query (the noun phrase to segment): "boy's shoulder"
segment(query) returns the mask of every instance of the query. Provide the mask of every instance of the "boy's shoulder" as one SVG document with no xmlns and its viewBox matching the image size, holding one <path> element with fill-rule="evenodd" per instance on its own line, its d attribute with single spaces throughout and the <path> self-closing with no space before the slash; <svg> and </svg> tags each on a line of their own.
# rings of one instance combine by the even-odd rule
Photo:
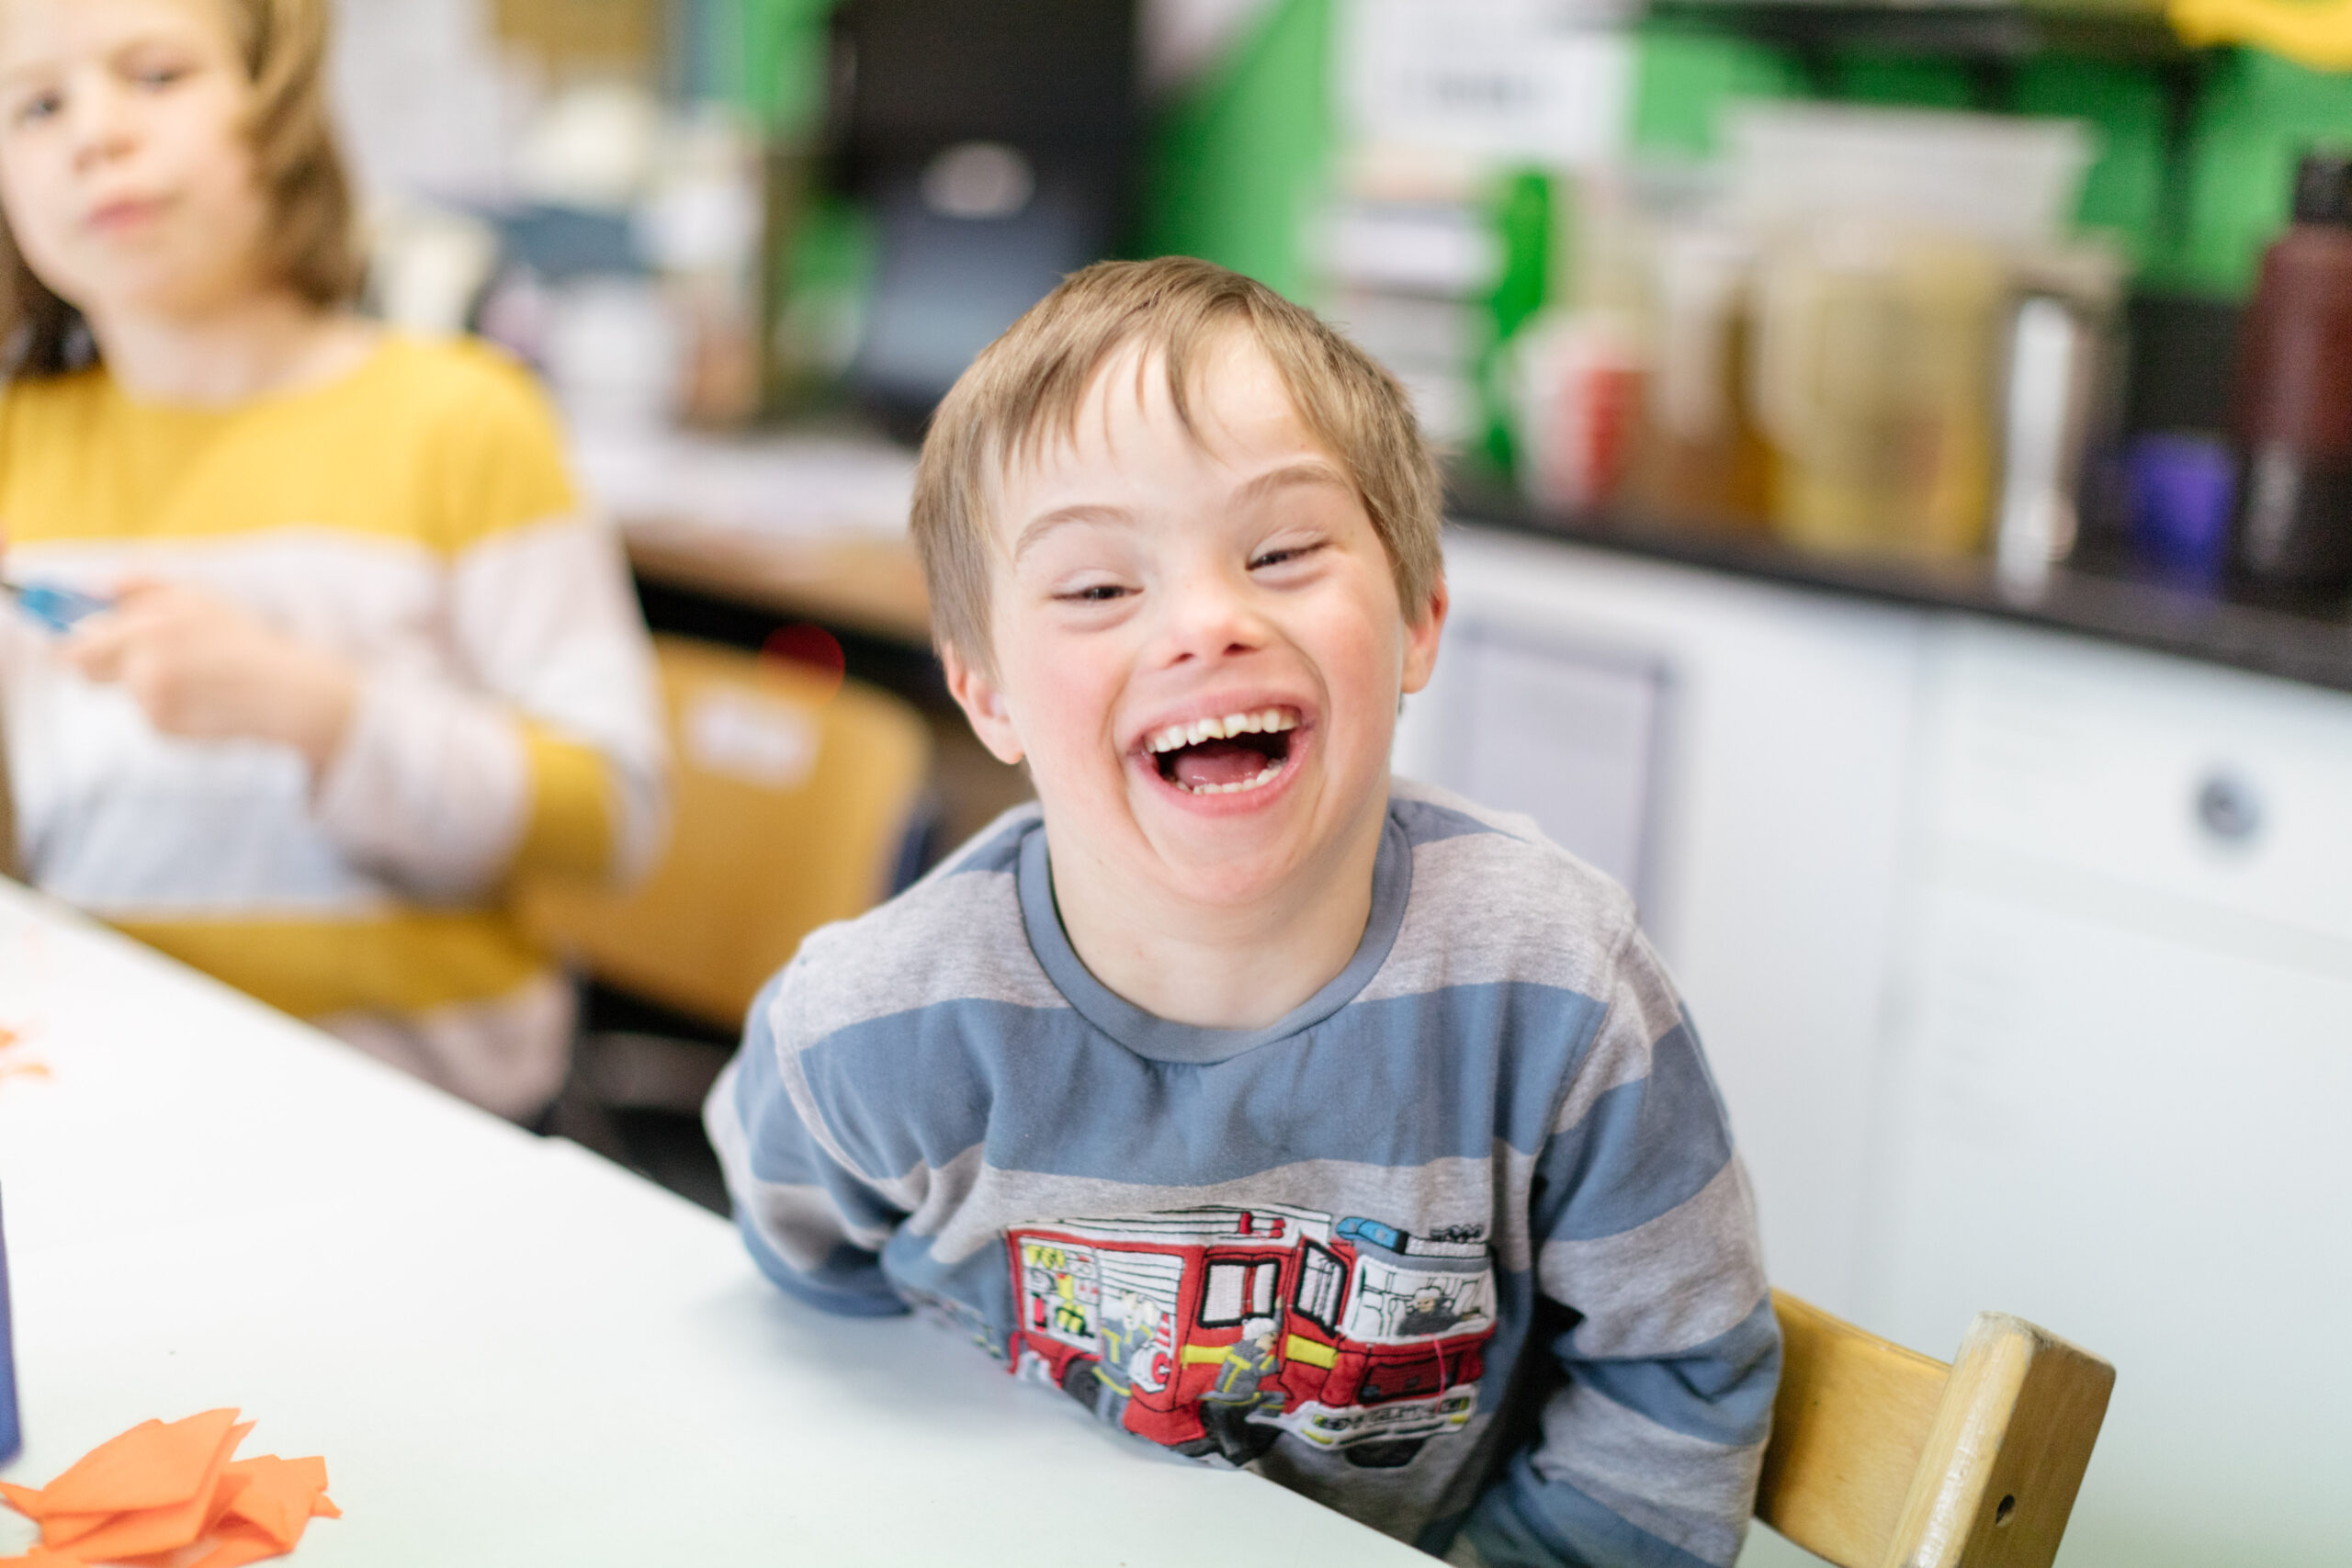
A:
<svg viewBox="0 0 2352 1568">
<path fill-rule="evenodd" d="M 769 1005 L 789 1010 L 796 1033 L 803 1042 L 879 1018 L 944 1006 L 1069 1007 L 1033 955 L 1023 919 L 1017 879 L 1022 847 L 1030 833 L 1043 829 L 1040 809 L 1033 801 L 1003 813 L 910 887 L 863 915 L 821 928 L 806 938 Z"/>
<path fill-rule="evenodd" d="M 1406 917 L 1389 962 L 1367 996 L 1396 994 L 1438 985 L 1533 983 L 1596 996 L 1604 994 L 1638 923 L 1634 899 L 1619 883 L 1548 838 L 1531 817 L 1486 807 L 1441 787 L 1400 779 L 1391 786 L 1390 815 L 1410 844 L 1413 864 Z"/>
</svg>

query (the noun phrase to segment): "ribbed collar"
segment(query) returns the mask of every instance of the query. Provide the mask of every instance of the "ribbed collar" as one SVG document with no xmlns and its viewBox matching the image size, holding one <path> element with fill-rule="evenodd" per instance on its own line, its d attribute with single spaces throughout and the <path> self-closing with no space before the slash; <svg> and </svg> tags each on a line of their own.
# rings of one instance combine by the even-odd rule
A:
<svg viewBox="0 0 2352 1568">
<path fill-rule="evenodd" d="M 1252 1031 L 1212 1029 L 1170 1021 L 1136 1007 L 1102 985 L 1078 957 L 1059 918 L 1052 888 L 1046 836 L 1042 820 L 1030 829 L 1022 843 L 1017 875 L 1022 912 L 1030 946 L 1053 984 L 1081 1016 L 1126 1048 L 1148 1058 L 1201 1065 L 1223 1061 L 1314 1027 L 1351 1001 L 1385 961 L 1401 926 L 1411 881 L 1411 848 L 1404 829 L 1392 812 L 1385 819 L 1374 868 L 1371 910 L 1362 940 L 1346 967 L 1306 1001 L 1269 1027 Z"/>
</svg>

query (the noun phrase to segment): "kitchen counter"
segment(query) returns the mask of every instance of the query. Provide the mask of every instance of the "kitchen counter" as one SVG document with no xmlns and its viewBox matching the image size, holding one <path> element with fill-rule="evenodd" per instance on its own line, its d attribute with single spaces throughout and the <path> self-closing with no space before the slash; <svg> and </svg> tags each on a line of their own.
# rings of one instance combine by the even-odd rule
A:
<svg viewBox="0 0 2352 1568">
<path fill-rule="evenodd" d="M 1448 517 L 1644 558 L 1678 562 L 1764 581 L 1894 604 L 1968 612 L 2352 692 L 2352 614 L 2344 607 L 2304 612 L 2250 604 L 2077 568 L 2057 567 L 2038 583 L 2005 580 L 1989 559 L 1936 560 L 1888 556 L 1825 554 L 1759 536 L 1611 513 L 1562 514 L 1543 512 L 1510 490 L 1458 468 L 1448 475 Z"/>
</svg>

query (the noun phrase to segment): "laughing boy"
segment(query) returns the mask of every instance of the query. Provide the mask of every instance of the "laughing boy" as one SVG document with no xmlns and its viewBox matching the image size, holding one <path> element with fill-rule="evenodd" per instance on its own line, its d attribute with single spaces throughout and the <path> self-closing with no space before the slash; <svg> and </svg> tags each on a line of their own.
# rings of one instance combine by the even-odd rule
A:
<svg viewBox="0 0 2352 1568">
<path fill-rule="evenodd" d="M 1438 473 L 1396 382 L 1313 316 L 1245 278 L 1194 260 L 1098 265 L 1071 277 L 982 354 L 942 404 L 922 453 L 913 514 L 952 693 L 992 752 L 1028 765 L 1037 795 L 883 908 L 814 934 L 752 1009 L 744 1046 L 706 1111 L 751 1252 L 786 1292 L 838 1313 L 943 1309 L 1009 1364 L 1143 1440 L 1254 1470 L 1426 1551 L 1487 1564 L 1728 1565 L 1750 1513 L 1781 1359 L 1747 1185 L 1690 1024 L 1623 891 L 1514 818 L 1389 776 L 1398 703 L 1430 678 L 1445 615 Z"/>
</svg>

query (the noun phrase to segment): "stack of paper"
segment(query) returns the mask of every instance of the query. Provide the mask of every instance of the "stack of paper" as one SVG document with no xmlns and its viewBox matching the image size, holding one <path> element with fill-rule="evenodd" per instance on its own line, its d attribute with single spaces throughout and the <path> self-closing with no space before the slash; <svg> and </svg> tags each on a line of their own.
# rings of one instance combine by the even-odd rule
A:
<svg viewBox="0 0 2352 1568">
<path fill-rule="evenodd" d="M 0 1483 L 0 1500 L 41 1526 L 41 1541 L 26 1556 L 0 1560 L 0 1568 L 92 1568 L 98 1564 L 127 1564 L 138 1568 L 232 1568 L 291 1552 L 313 1516 L 341 1517 L 325 1494 L 327 1476 L 322 1459 L 230 1458 L 252 1426 L 238 1423 L 235 1409 L 220 1409 L 169 1423 L 152 1419 L 97 1447 L 41 1490 Z"/>
</svg>

